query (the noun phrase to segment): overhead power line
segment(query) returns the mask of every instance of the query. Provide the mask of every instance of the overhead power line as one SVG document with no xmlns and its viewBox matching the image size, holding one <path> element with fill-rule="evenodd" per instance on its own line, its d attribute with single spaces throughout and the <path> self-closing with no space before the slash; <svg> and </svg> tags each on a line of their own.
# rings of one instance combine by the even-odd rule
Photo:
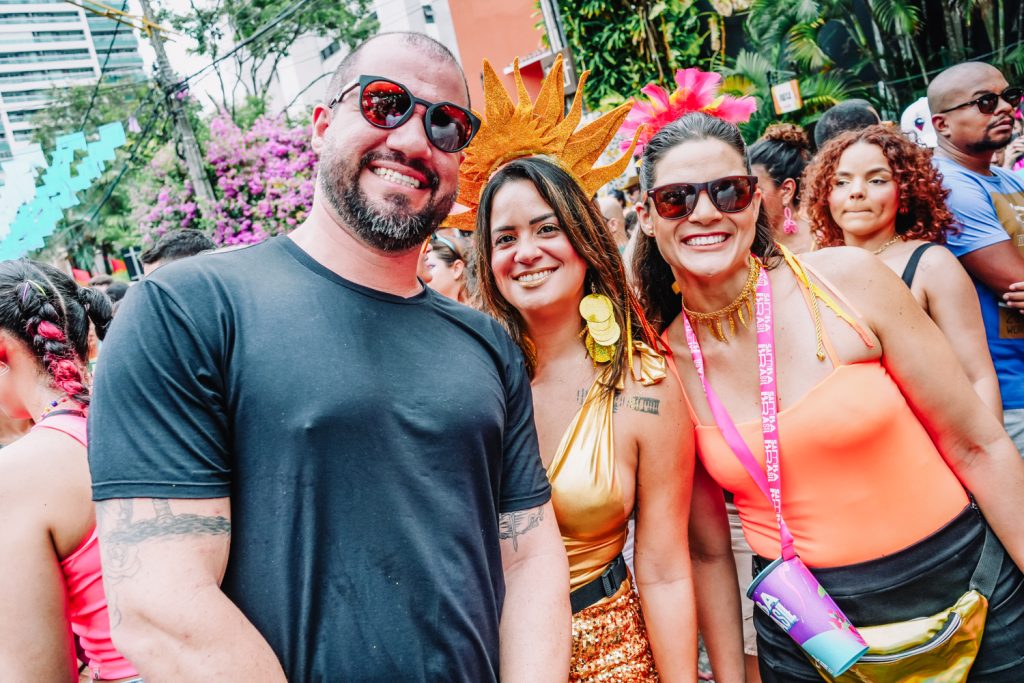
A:
<svg viewBox="0 0 1024 683">
<path fill-rule="evenodd" d="M 242 49 L 280 29 L 285 21 L 293 15 L 310 0 L 297 0 L 299 1 L 279 13 L 262 26 L 250 36 L 238 44 L 228 52 L 218 57 L 202 68 L 180 80 L 175 86 L 175 90 L 181 90 L 191 81 L 197 78 L 221 62 L 229 58 Z"/>
<path fill-rule="evenodd" d="M 80 128 L 85 128 L 87 124 L 95 102 L 99 89 L 104 77 L 114 43 L 117 37 L 121 24 L 119 21 L 115 21 L 115 28 L 106 48 L 104 60 L 100 68 L 99 76 L 91 94 L 89 103 L 81 124 Z"/>
</svg>

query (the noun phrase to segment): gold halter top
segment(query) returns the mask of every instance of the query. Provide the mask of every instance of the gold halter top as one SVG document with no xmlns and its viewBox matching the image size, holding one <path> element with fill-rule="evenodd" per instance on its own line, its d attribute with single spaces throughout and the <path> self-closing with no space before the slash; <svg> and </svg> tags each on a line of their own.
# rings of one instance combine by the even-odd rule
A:
<svg viewBox="0 0 1024 683">
<path fill-rule="evenodd" d="M 563 435 L 555 456 L 546 470 L 552 489 L 552 502 L 568 557 L 570 569 L 570 590 L 574 590 L 597 578 L 623 549 L 627 533 L 629 514 L 625 509 L 617 474 L 614 447 L 613 415 L 616 392 L 602 391 L 604 387 L 603 375 L 599 375 L 589 390 L 581 407 Z M 665 359 L 647 345 L 633 341 L 639 362 L 639 373 L 633 373 L 637 380 L 645 386 L 660 382 L 666 375 Z M 615 388 L 624 389 L 624 380 L 620 379 Z"/>
</svg>

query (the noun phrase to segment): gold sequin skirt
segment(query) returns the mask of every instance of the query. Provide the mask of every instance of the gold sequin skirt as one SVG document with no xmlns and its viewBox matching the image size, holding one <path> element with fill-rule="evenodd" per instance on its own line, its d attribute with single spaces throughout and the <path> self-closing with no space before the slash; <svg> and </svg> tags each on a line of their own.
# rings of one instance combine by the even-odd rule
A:
<svg viewBox="0 0 1024 683">
<path fill-rule="evenodd" d="M 617 595 L 609 602 L 589 607 L 574 615 L 572 620 L 573 648 L 569 683 L 653 683 L 659 681 L 638 598 L 632 587 L 632 579 L 627 579 Z"/>
</svg>

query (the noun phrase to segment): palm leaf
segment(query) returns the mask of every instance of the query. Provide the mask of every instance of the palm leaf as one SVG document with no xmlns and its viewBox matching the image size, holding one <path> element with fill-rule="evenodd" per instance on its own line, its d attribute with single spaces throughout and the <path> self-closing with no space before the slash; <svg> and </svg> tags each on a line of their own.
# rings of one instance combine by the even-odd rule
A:
<svg viewBox="0 0 1024 683">
<path fill-rule="evenodd" d="M 887 32 L 912 36 L 916 34 L 920 27 L 921 12 L 918 7 L 904 0 L 873 0 L 869 5 L 880 28 Z"/>
<path fill-rule="evenodd" d="M 832 65 L 832 61 L 822 49 L 818 42 L 818 31 L 824 24 L 824 20 L 818 19 L 813 22 L 796 24 L 787 32 L 786 39 L 787 46 L 786 51 L 787 57 L 804 70 L 816 71 Z"/>
</svg>

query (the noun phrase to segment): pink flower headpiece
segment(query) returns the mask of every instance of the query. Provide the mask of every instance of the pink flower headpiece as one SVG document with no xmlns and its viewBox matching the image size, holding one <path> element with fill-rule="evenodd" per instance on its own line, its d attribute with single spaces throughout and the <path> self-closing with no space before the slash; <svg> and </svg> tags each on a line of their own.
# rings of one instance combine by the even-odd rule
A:
<svg viewBox="0 0 1024 683">
<path fill-rule="evenodd" d="M 717 117 L 734 124 L 746 122 L 757 108 L 755 98 L 748 96 L 738 98 L 718 93 L 721 82 L 721 75 L 713 72 L 705 72 L 697 68 L 676 70 L 675 79 L 678 89 L 670 94 L 657 84 L 651 83 L 640 90 L 648 97 L 648 101 L 634 100 L 633 107 L 619 131 L 626 139 L 621 149 L 627 149 L 637 129 L 643 125 L 636 147 L 635 156 L 640 157 L 645 146 L 660 129 L 688 113 L 701 112 Z"/>
</svg>

